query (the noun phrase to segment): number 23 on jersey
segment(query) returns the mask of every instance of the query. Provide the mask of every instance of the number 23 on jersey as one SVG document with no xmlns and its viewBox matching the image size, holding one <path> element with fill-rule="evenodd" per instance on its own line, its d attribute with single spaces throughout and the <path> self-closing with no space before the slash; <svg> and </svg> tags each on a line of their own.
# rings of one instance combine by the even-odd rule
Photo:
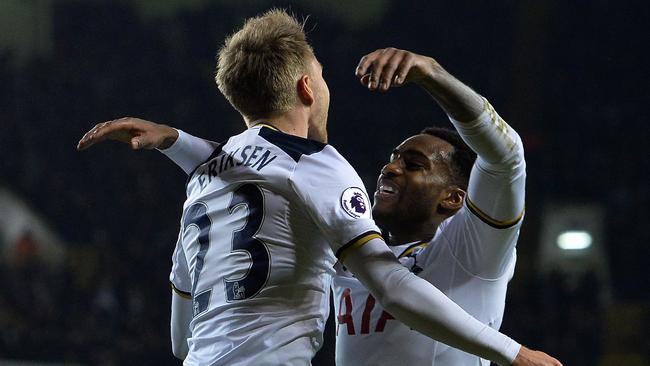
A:
<svg viewBox="0 0 650 366">
<path fill-rule="evenodd" d="M 221 225 L 217 222 L 213 222 L 208 213 L 208 205 L 204 202 L 195 202 L 186 209 L 183 218 L 183 229 L 184 233 L 191 229 L 200 230 L 197 237 L 198 245 L 198 251 L 192 276 L 192 284 L 191 293 L 193 301 L 193 315 L 197 316 L 208 309 L 212 292 L 213 284 L 209 284 L 203 288 L 198 288 L 199 279 L 204 268 L 205 258 L 211 248 L 210 235 L 214 235 L 232 237 L 230 252 L 240 252 L 249 256 L 251 262 L 248 271 L 240 278 L 230 278 L 224 279 L 225 299 L 228 302 L 240 301 L 254 297 L 260 292 L 267 282 L 270 272 L 270 255 L 266 244 L 255 237 L 262 224 L 264 215 L 264 197 L 260 188 L 253 184 L 244 184 L 235 190 L 229 203 L 226 208 L 229 215 L 233 214 L 236 208 L 243 205 L 247 212 L 244 226 L 232 232 L 220 232 Z"/>
</svg>

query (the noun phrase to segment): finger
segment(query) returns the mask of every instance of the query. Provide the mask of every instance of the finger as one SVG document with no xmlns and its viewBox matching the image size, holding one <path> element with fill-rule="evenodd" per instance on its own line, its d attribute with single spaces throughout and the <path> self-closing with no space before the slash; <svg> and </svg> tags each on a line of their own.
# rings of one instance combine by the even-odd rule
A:
<svg viewBox="0 0 650 366">
<path fill-rule="evenodd" d="M 362 57 L 355 71 L 355 75 L 358 77 L 362 77 L 363 75 L 367 74 L 369 69 L 372 65 L 373 61 L 380 55 L 382 50 L 381 49 L 372 52 Z"/>
<path fill-rule="evenodd" d="M 130 143 L 133 150 L 137 150 L 141 148 L 142 146 L 140 140 L 136 137 L 132 139 L 131 139 Z"/>
<path fill-rule="evenodd" d="M 385 79 L 387 70 L 390 69 L 386 67 L 391 59 L 395 54 L 397 50 L 393 48 L 387 48 L 374 60 L 372 64 L 372 68 L 370 73 L 369 90 L 378 90 L 385 91 L 390 83 L 390 80 Z"/>
<path fill-rule="evenodd" d="M 127 136 L 135 126 L 128 118 L 121 118 L 123 119 L 114 120 L 98 124 L 86 134 L 78 144 L 78 149 L 81 150 L 87 149 L 93 145 L 108 139 L 115 139 L 124 142 L 129 142 L 117 137 L 121 136 Z"/>
<path fill-rule="evenodd" d="M 129 144 L 133 150 L 152 149 L 157 148 L 160 144 L 155 141 L 150 134 L 143 133 L 145 134 L 139 134 L 130 139 Z"/>
<path fill-rule="evenodd" d="M 394 78 L 395 72 L 402 63 L 405 56 L 405 52 L 400 50 L 396 50 L 387 60 L 383 67 L 381 76 L 380 78 L 381 82 L 380 87 L 380 91 L 384 92 L 388 90 L 394 82 Z"/>
<path fill-rule="evenodd" d="M 360 79 L 361 84 L 365 87 L 368 87 L 368 84 L 370 80 L 370 73 L 363 75 Z"/>
<path fill-rule="evenodd" d="M 397 67 L 395 71 L 394 77 L 392 78 L 392 82 L 393 86 L 399 86 L 403 85 L 407 78 L 408 74 L 410 70 L 413 66 L 415 61 L 415 57 L 412 53 L 406 52 L 401 61 Z"/>
<path fill-rule="evenodd" d="M 78 150 L 82 150 L 87 148 L 91 146 L 90 140 L 91 136 L 95 135 L 97 131 L 104 123 L 99 123 L 101 124 L 97 124 L 91 129 L 87 132 L 83 136 L 78 143 L 77 148 Z"/>
</svg>

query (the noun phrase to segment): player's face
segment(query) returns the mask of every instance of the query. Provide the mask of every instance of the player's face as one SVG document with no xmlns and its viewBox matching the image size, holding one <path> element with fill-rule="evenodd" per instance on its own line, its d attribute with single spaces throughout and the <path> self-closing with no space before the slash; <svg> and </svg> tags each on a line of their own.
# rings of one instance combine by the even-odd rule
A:
<svg viewBox="0 0 650 366">
<path fill-rule="evenodd" d="M 390 230 L 397 225 L 417 225 L 423 223 L 430 222 L 434 219 L 438 205 L 443 197 L 443 190 L 448 187 L 450 173 L 448 159 L 453 150 L 453 146 L 440 138 L 425 134 L 421 134 L 410 137 L 397 147 L 391 155 L 390 160 L 382 169 L 377 184 L 377 189 L 374 195 L 373 215 L 378 224 L 384 229 Z"/>
<path fill-rule="evenodd" d="M 327 142 L 327 122 L 330 96 L 327 84 L 322 75 L 323 68 L 319 61 L 314 56 L 310 56 L 309 70 L 312 82 L 315 101 L 312 107 L 309 125 L 308 138 L 323 142 Z"/>
</svg>

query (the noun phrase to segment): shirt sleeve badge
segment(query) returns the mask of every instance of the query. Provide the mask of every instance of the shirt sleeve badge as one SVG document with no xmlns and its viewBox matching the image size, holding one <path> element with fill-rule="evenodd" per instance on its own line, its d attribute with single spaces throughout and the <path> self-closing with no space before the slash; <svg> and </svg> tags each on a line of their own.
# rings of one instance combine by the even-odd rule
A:
<svg viewBox="0 0 650 366">
<path fill-rule="evenodd" d="M 345 190 L 342 194 L 341 199 L 341 205 L 344 211 L 350 216 L 356 219 L 363 218 L 371 218 L 371 212 L 368 198 L 365 192 L 361 189 L 357 187 L 350 187 Z"/>
</svg>

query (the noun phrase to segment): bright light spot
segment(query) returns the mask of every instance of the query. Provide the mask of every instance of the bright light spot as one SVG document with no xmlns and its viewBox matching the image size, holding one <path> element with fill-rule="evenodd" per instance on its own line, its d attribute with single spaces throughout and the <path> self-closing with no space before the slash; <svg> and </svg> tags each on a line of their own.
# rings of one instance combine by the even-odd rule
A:
<svg viewBox="0 0 650 366">
<path fill-rule="evenodd" d="M 567 231 L 558 235 L 556 243 L 558 247 L 564 250 L 582 250 L 590 247 L 592 243 L 592 237 L 590 233 L 585 231 Z"/>
</svg>

